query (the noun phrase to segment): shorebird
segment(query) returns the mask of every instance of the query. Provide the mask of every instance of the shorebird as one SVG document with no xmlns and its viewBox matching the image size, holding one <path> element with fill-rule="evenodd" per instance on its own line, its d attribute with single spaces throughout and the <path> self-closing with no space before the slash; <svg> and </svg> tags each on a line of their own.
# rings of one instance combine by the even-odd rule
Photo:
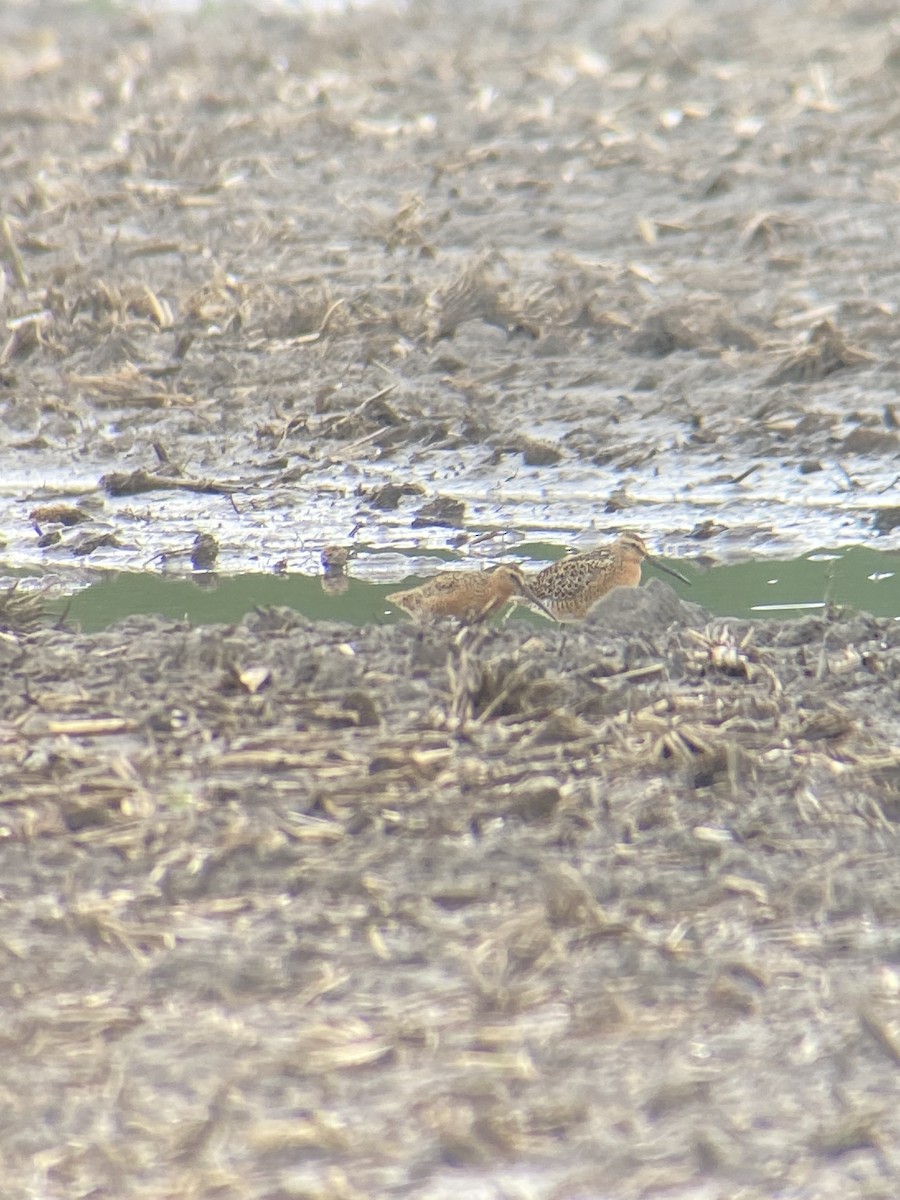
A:
<svg viewBox="0 0 900 1200">
<path fill-rule="evenodd" d="M 339 595 L 345 593 L 349 586 L 349 578 L 346 571 L 351 552 L 349 548 L 335 545 L 328 545 L 323 547 L 320 559 L 324 572 L 321 578 L 322 590 L 329 595 Z"/>
<path fill-rule="evenodd" d="M 454 617 L 466 622 L 474 622 L 488 618 L 516 597 L 521 596 L 553 620 L 553 613 L 531 589 L 520 567 L 508 564 L 502 564 L 489 570 L 479 572 L 459 571 L 440 572 L 417 587 L 389 594 L 385 599 L 415 618 Z"/>
<path fill-rule="evenodd" d="M 612 545 L 568 556 L 548 566 L 529 579 L 531 591 L 558 620 L 576 620 L 584 618 L 598 601 L 616 586 L 635 587 L 640 583 L 643 560 L 651 562 L 660 570 L 689 585 L 689 581 L 678 572 L 654 559 L 640 535 L 627 532 L 620 535 Z"/>
</svg>

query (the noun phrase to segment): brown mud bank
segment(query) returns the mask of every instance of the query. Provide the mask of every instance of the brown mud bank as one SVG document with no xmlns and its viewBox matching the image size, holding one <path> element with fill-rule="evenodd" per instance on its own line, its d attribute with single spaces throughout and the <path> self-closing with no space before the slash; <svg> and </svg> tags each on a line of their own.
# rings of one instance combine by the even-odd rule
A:
<svg viewBox="0 0 900 1200">
<path fill-rule="evenodd" d="M 232 626 L 195 628 L 142 617 L 90 636 L 49 629 L 0 641 L 0 870 L 3 879 L 4 1183 L 5 1195 L 334 1197 L 395 1195 L 678 1196 L 893 1194 L 900 1143 L 895 1081 L 900 1054 L 897 821 L 900 817 L 900 630 L 895 622 L 835 614 L 791 622 L 713 623 L 654 580 L 637 592 L 613 592 L 584 626 L 469 630 L 408 624 L 354 629 L 271 608 Z"/>
<path fill-rule="evenodd" d="M 832 2 L 781 8 L 719 4 L 541 4 L 381 9 L 329 18 L 220 9 L 147 15 L 68 4 L 4 5 L 0 18 L 0 249 L 4 338 L 0 350 L 0 532 L 10 566 L 140 568 L 205 532 L 218 536 L 222 571 L 314 570 L 322 544 L 351 542 L 368 549 L 472 551 L 485 533 L 583 547 L 623 525 L 640 530 L 660 553 L 730 562 L 868 541 L 897 549 L 899 211 L 896 172 L 897 51 L 889 5 Z M 78 527 L 46 527 L 29 514 L 56 501 L 81 502 Z"/>
</svg>

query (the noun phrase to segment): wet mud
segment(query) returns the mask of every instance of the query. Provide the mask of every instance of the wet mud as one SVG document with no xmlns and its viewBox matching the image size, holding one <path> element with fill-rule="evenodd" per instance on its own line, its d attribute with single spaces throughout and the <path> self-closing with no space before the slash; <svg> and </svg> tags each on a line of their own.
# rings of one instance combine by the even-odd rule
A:
<svg viewBox="0 0 900 1200">
<path fill-rule="evenodd" d="M 7 562 L 41 570 L 140 569 L 207 532 L 220 540 L 220 570 L 315 570 L 322 545 L 354 543 L 364 574 L 371 548 L 500 555 L 528 538 L 584 548 L 622 525 L 640 529 L 661 553 L 729 562 L 870 540 L 897 549 L 896 316 L 898 213 L 891 171 L 895 31 L 878 5 L 845 3 L 774 13 L 767 7 L 590 4 L 464 9 L 454 21 L 425 5 L 398 16 L 376 11 L 333 19 L 207 11 L 192 18 L 22 5 L 4 12 L 0 83 L 10 137 L 2 173 L 5 344 L 0 349 L 1 528 Z M 31 516 L 59 502 L 81 513 L 75 527 Z"/>
<path fill-rule="evenodd" d="M 352 625 L 269 606 L 217 626 L 142 615 L 84 634 L 25 587 L 0 593 L 0 930 L 4 1196 L 353 1200 L 358 1197 L 894 1197 L 900 1172 L 897 822 L 900 817 L 900 630 L 895 620 L 830 607 L 790 622 L 716 619 L 653 578 L 637 591 L 614 591 L 583 625 Z M 197 558 L 201 570 L 314 573 L 324 547 L 353 548 L 352 575 L 385 583 L 386 554 L 435 553 L 496 562 L 530 541 L 583 547 L 621 526 L 639 529 L 661 555 L 717 563 L 860 541 L 895 550 L 897 205 L 897 42 L 891 6 L 850 2 L 794 7 L 705 5 L 427 6 L 326 18 L 214 10 L 191 17 L 24 4 L 0 10 L 1 512 L 7 566 L 62 575 Z"/>
<path fill-rule="evenodd" d="M 9 1195 L 131 1194 L 300 1196 L 493 1194 L 584 1196 L 829 1194 L 852 1178 L 871 1195 L 890 1195 L 898 1126 L 897 821 L 900 816 L 900 753 L 896 743 L 900 634 L 896 623 L 859 616 L 715 625 L 657 580 L 636 592 L 614 591 L 581 627 L 331 626 L 273 608 L 233 626 L 196 628 L 139 617 L 92 636 L 52 630 L 4 641 L 0 721 L 6 995 L 3 1002 L 6 1184 Z"/>
</svg>

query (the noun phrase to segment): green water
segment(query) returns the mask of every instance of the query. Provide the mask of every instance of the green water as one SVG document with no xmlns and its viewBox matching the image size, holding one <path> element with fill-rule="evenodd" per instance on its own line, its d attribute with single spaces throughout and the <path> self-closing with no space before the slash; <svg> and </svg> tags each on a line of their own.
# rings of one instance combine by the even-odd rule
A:
<svg viewBox="0 0 900 1200">
<path fill-rule="evenodd" d="M 356 625 L 387 622 L 399 619 L 384 599 L 399 583 L 377 584 L 351 577 L 347 591 L 339 596 L 325 593 L 320 577 L 247 574 L 236 576 L 199 576 L 195 579 L 170 579 L 151 574 L 124 573 L 91 585 L 71 598 L 68 619 L 86 631 L 103 628 L 126 615 L 152 613 L 197 623 L 233 623 L 258 606 L 284 605 L 296 608 L 310 618 L 340 620 Z M 699 603 L 717 617 L 790 617 L 817 611 L 828 601 L 889 617 L 900 617 L 900 555 L 855 547 L 787 561 L 768 560 L 701 569 L 687 560 L 668 562 L 692 581 L 688 587 L 646 565 L 644 579 L 656 576 L 669 582 L 682 597 Z M 420 580 L 411 576 L 409 586 Z"/>
</svg>

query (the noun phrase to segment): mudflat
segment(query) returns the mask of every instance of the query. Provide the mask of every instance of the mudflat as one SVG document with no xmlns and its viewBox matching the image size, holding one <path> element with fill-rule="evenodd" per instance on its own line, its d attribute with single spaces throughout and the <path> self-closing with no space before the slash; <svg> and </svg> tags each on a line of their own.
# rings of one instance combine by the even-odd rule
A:
<svg viewBox="0 0 900 1200">
<path fill-rule="evenodd" d="M 57 623 L 16 593 L 4 596 L 0 658 L 3 1190 L 9 1197 L 553 1197 L 894 1197 L 898 1178 L 900 633 L 895 621 L 831 609 L 793 622 L 716 621 L 657 581 L 614 592 L 583 625 L 345 625 L 266 608 L 227 628 L 137 617 L 91 635 Z M 724 558 L 766 542 L 805 547 L 811 522 L 892 545 L 897 257 L 896 37 L 890 5 L 737 6 L 413 6 L 322 18 L 212 9 L 191 17 L 24 4 L 0 12 L 0 250 L 5 276 L 0 388 L 4 524 L 10 558 L 55 566 L 144 559 L 177 535 L 220 533 L 217 504 L 237 514 L 223 558 L 318 553 L 324 540 L 388 545 L 414 528 L 467 554 L 481 535 L 478 487 L 499 521 L 574 535 L 620 522 Z"/>
</svg>

